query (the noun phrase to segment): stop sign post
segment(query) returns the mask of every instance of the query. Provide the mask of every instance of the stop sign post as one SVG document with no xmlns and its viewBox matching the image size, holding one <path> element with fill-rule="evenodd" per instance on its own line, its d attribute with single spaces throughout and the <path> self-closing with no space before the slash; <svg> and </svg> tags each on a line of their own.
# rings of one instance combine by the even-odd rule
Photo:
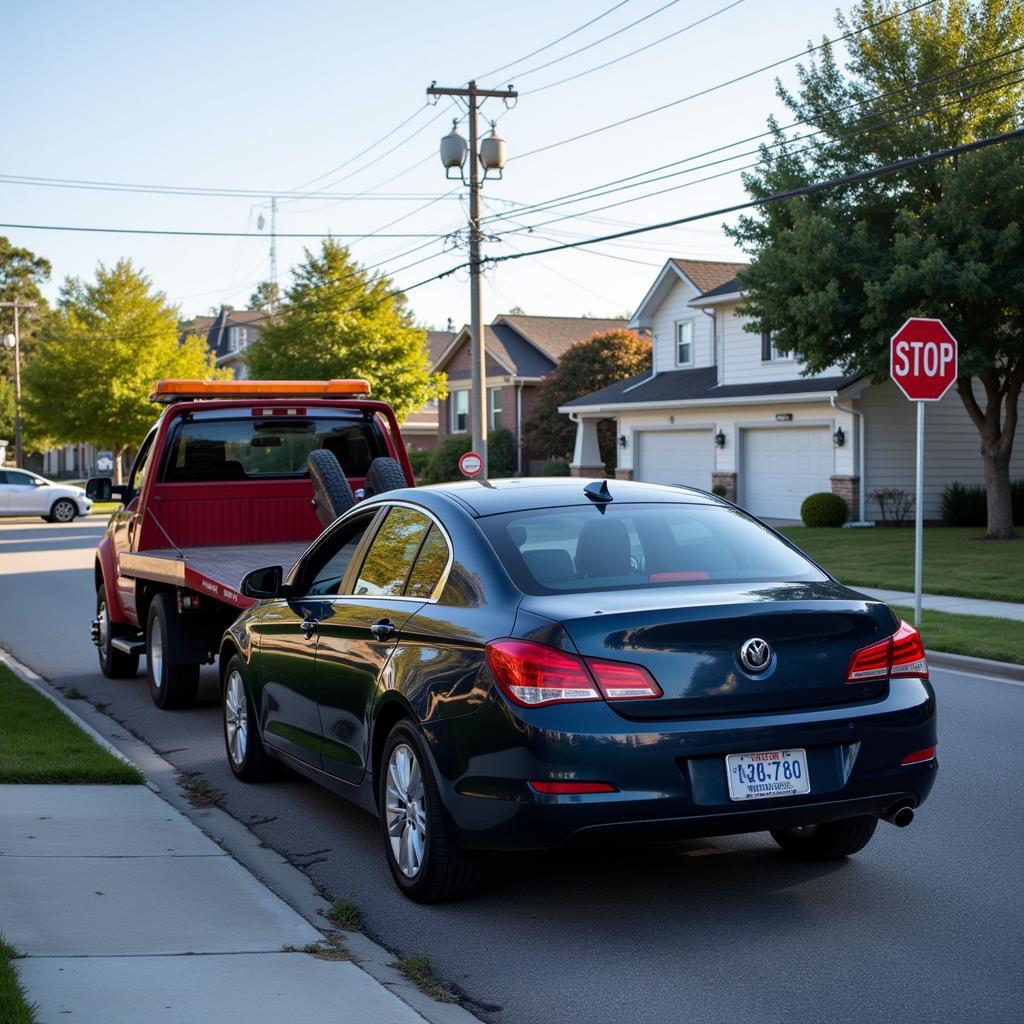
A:
<svg viewBox="0 0 1024 1024">
<path fill-rule="evenodd" d="M 890 355 L 890 376 L 907 398 L 917 403 L 917 430 L 915 496 L 915 625 L 920 627 L 921 615 L 923 534 L 923 503 L 924 408 L 926 402 L 941 400 L 956 380 L 958 369 L 958 342 L 940 320 L 931 318 L 909 318 L 891 338 Z"/>
</svg>

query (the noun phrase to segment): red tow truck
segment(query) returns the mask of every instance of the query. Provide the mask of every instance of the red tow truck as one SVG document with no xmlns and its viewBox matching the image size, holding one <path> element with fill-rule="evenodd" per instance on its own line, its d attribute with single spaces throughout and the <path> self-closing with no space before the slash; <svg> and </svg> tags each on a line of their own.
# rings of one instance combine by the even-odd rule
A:
<svg viewBox="0 0 1024 1024">
<path fill-rule="evenodd" d="M 324 527 L 361 497 L 415 483 L 393 408 L 369 397 L 369 385 L 363 380 L 299 381 L 223 381 L 167 380 L 156 383 L 151 400 L 167 406 L 142 443 L 126 485 L 114 485 L 108 477 L 90 479 L 86 493 L 96 501 L 121 500 L 123 506 L 112 515 L 95 559 L 96 611 L 91 630 L 103 674 L 112 678 L 134 677 L 145 653 L 150 694 L 160 708 L 184 708 L 195 702 L 201 664 L 214 662 L 224 629 L 255 600 L 242 594 L 242 580 L 251 570 L 279 564 L 286 572 Z"/>
</svg>

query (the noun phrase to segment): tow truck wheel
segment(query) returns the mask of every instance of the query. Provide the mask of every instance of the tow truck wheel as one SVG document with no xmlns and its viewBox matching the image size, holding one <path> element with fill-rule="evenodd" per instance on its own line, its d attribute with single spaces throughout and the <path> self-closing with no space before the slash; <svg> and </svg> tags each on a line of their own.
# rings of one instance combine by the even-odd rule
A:
<svg viewBox="0 0 1024 1024">
<path fill-rule="evenodd" d="M 404 472 L 397 461 L 389 457 L 378 457 L 371 462 L 367 472 L 364 494 L 367 498 L 376 495 L 393 490 L 408 487 L 408 482 Z"/>
<path fill-rule="evenodd" d="M 146 633 L 147 675 L 151 699 L 161 709 L 177 709 L 191 707 L 195 702 L 198 688 L 200 668 L 199 664 L 172 664 L 170 660 L 171 652 L 186 645 L 185 629 L 170 594 L 158 594 L 153 599 L 149 608 Z"/>
<path fill-rule="evenodd" d="M 325 449 L 320 449 L 310 453 L 307 460 L 313 488 L 313 507 L 322 526 L 326 527 L 354 506 L 355 500 L 351 487 L 337 458 L 333 453 Z"/>
<path fill-rule="evenodd" d="M 128 654 L 112 647 L 112 643 L 115 627 L 110 620 L 105 588 L 102 584 L 97 591 L 96 640 L 101 671 L 108 678 L 133 678 L 137 674 L 140 656 Z"/>
<path fill-rule="evenodd" d="M 222 696 L 225 747 L 232 772 L 240 780 L 251 783 L 261 782 L 277 776 L 280 764 L 265 752 L 259 730 L 259 725 L 245 678 L 245 668 L 240 657 L 236 654 L 230 660 L 225 671 Z"/>
</svg>

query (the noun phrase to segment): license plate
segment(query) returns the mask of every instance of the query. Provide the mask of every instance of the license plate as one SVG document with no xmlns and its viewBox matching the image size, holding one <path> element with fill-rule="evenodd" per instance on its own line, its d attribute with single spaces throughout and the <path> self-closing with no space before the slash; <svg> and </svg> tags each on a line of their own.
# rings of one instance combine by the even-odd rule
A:
<svg viewBox="0 0 1024 1024">
<path fill-rule="evenodd" d="M 809 793 L 810 788 L 805 749 L 754 752 L 727 755 L 726 763 L 730 800 L 737 801 L 790 796 Z"/>
</svg>

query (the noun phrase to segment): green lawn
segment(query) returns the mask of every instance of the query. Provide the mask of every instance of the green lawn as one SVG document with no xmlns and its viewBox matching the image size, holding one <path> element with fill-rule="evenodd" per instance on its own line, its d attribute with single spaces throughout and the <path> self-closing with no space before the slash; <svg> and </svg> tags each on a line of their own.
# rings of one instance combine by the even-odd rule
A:
<svg viewBox="0 0 1024 1024">
<path fill-rule="evenodd" d="M 34 1012 L 34 1007 L 27 1002 L 24 990 L 19 982 L 14 962 L 18 955 L 16 950 L 0 937 L 0 1020 L 5 1024 L 35 1024 L 37 1019 Z"/>
<path fill-rule="evenodd" d="M 981 531 L 975 528 L 931 527 L 924 530 L 923 588 L 925 593 L 1024 602 L 1024 537 L 1009 541 L 979 541 Z M 914 567 L 914 530 L 910 528 L 866 528 L 838 529 L 787 527 L 781 531 L 844 584 L 912 591 Z"/>
<path fill-rule="evenodd" d="M 114 500 L 109 502 L 94 502 L 90 513 L 94 515 L 100 514 L 109 515 L 121 507 L 122 503 Z"/>
<path fill-rule="evenodd" d="M 50 701 L 15 676 L 7 666 L 0 664 L 0 783 L 104 783 L 135 784 L 143 782 L 143 776 L 132 766 L 123 762 L 98 745 Z"/>
<path fill-rule="evenodd" d="M 924 609 L 920 629 L 927 649 L 1024 665 L 1024 656 L 1020 642 L 1024 627 L 1020 621 L 991 617 L 961 615 Z M 913 622 L 913 609 L 909 607 L 892 606 L 895 613 L 909 622 Z"/>
</svg>

